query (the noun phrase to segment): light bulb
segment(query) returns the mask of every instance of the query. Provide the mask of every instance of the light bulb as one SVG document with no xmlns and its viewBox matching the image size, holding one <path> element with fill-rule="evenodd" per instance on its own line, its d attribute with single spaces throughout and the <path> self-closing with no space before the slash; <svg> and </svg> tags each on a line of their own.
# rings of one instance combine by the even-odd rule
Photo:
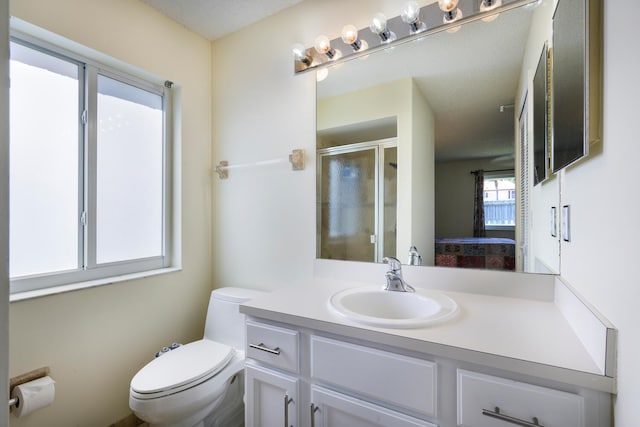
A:
<svg viewBox="0 0 640 427">
<path fill-rule="evenodd" d="M 323 69 L 319 69 L 316 73 L 316 81 L 319 82 L 320 82 L 326 79 L 328 75 L 329 71 L 327 68 L 321 68 Z"/>
<path fill-rule="evenodd" d="M 438 4 L 440 9 L 444 12 L 451 12 L 456 9 L 458 4 L 458 0 L 438 0 Z"/>
<path fill-rule="evenodd" d="M 378 13 L 373 16 L 369 29 L 380 37 L 382 43 L 388 43 L 396 39 L 396 34 L 388 30 L 387 25 L 387 19 L 385 15 L 381 13 Z"/>
<path fill-rule="evenodd" d="M 420 7 L 416 1 L 411 1 L 406 3 L 402 11 L 401 16 L 402 21 L 410 25 L 410 33 L 413 34 L 426 30 L 426 24 L 420 21 Z"/>
<path fill-rule="evenodd" d="M 324 54 L 330 59 L 337 59 L 342 56 L 340 52 L 331 47 L 330 41 L 327 37 L 323 35 L 319 35 L 316 39 L 314 45 L 315 50 L 320 54 Z"/>
<path fill-rule="evenodd" d="M 420 9 L 419 4 L 415 1 L 411 1 L 406 3 L 401 13 L 401 17 L 402 21 L 408 24 L 413 23 L 419 19 Z"/>
<path fill-rule="evenodd" d="M 387 19 L 385 15 L 381 13 L 378 13 L 373 16 L 370 26 L 370 30 L 376 34 L 381 34 L 387 30 Z"/>
<path fill-rule="evenodd" d="M 346 44 L 350 45 L 354 43 L 358 40 L 358 31 L 356 27 L 352 25 L 345 25 L 342 30 L 342 34 L 341 35 L 342 39 Z"/>
<path fill-rule="evenodd" d="M 327 54 L 331 49 L 330 41 L 329 40 L 327 36 L 323 35 L 319 35 L 315 40 L 314 45 L 314 47 L 318 53 L 323 54 Z"/>
<path fill-rule="evenodd" d="M 457 21 L 463 18 L 463 14 L 461 10 L 460 9 L 456 9 L 451 15 L 449 14 L 445 14 L 443 19 L 443 23 L 447 24 L 450 23 Z"/>
<path fill-rule="evenodd" d="M 443 22 L 444 24 L 448 24 L 457 21 L 463 17 L 462 11 L 457 8 L 458 4 L 458 0 L 438 0 L 438 4 L 440 8 L 444 13 Z M 457 31 L 460 27 L 455 27 L 446 31 L 453 32 Z"/>
<path fill-rule="evenodd" d="M 296 60 L 301 62 L 308 66 L 311 64 L 311 59 L 310 55 L 307 54 L 306 49 L 301 43 L 297 43 L 292 46 L 292 50 L 294 57 Z"/>
<path fill-rule="evenodd" d="M 482 0 L 479 9 L 482 12 L 486 12 L 494 9 L 501 6 L 502 4 L 502 0 Z"/>
<path fill-rule="evenodd" d="M 368 46 L 367 42 L 362 40 L 358 39 L 358 31 L 356 27 L 352 25 L 345 25 L 342 30 L 341 37 L 344 43 L 350 45 L 353 49 L 355 53 L 362 50 L 367 50 Z"/>
<path fill-rule="evenodd" d="M 487 12 L 502 6 L 502 0 L 483 0 L 480 5 L 479 10 L 482 12 Z M 496 13 L 483 18 L 481 19 L 486 22 L 490 22 L 496 19 L 501 14 Z"/>
</svg>

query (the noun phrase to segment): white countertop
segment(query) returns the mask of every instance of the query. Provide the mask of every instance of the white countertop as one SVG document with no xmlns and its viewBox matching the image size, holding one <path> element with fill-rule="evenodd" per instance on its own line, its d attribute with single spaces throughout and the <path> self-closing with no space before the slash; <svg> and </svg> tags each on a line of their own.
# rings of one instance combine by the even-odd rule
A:
<svg viewBox="0 0 640 427">
<path fill-rule="evenodd" d="M 615 386 L 612 378 L 606 377 L 587 351 L 567 320 L 554 302 L 520 298 L 447 291 L 441 292 L 453 299 L 459 305 L 459 312 L 454 318 L 444 323 L 422 328 L 410 329 L 392 329 L 367 326 L 351 321 L 331 311 L 328 305 L 329 296 L 343 289 L 367 285 L 361 282 L 316 278 L 307 283 L 277 290 L 241 305 L 240 311 L 246 315 L 399 348 L 478 364 L 600 390 L 612 392 Z"/>
</svg>

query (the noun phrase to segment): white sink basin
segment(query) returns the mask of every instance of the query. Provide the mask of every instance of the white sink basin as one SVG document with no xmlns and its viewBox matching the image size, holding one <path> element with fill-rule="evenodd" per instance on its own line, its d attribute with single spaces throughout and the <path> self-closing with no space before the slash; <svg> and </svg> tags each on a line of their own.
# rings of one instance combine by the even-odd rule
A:
<svg viewBox="0 0 640 427">
<path fill-rule="evenodd" d="M 380 286 L 365 286 L 367 287 L 351 288 L 338 292 L 330 297 L 329 306 L 332 311 L 353 321 L 373 326 L 392 328 L 415 328 L 428 326 L 446 321 L 455 316 L 458 310 L 457 304 L 451 298 L 441 293 L 417 288 L 415 292 L 402 292 L 386 291 Z"/>
</svg>

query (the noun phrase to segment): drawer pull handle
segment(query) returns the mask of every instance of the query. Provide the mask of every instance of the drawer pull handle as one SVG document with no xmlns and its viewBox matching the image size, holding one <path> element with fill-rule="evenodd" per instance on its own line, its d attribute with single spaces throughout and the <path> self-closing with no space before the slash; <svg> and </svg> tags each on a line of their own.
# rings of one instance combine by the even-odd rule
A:
<svg viewBox="0 0 640 427">
<path fill-rule="evenodd" d="M 291 398 L 286 394 L 284 396 L 284 427 L 290 427 L 289 422 L 289 404 L 294 400 Z"/>
<path fill-rule="evenodd" d="M 249 347 L 252 348 L 263 351 L 273 354 L 278 355 L 280 354 L 280 348 L 278 347 L 272 349 L 265 346 L 263 342 L 259 344 L 250 344 Z"/>
<path fill-rule="evenodd" d="M 482 409 L 482 415 L 483 415 L 498 419 L 520 426 L 525 427 L 545 427 L 540 425 L 537 417 L 533 417 L 532 422 L 530 422 L 517 418 L 513 417 L 500 413 L 500 407 L 495 407 L 494 411 Z"/>
<path fill-rule="evenodd" d="M 310 415 L 311 427 L 315 427 L 315 414 L 319 409 L 320 408 L 313 403 L 311 403 L 310 406 Z"/>
</svg>

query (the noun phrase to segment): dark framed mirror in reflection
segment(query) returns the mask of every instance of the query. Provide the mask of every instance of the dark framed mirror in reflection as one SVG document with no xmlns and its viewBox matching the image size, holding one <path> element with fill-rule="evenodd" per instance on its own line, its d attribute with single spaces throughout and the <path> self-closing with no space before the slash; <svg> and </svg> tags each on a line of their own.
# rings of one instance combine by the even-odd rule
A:
<svg viewBox="0 0 640 427">
<path fill-rule="evenodd" d="M 534 187 L 548 178 L 549 167 L 548 166 L 549 157 L 548 108 L 548 51 L 547 44 L 545 44 L 540 55 L 533 80 L 533 153 L 534 157 L 533 166 L 533 175 Z"/>
<path fill-rule="evenodd" d="M 533 91 L 533 80 L 541 52 L 551 36 L 554 0 L 543 0 L 538 2 L 526 2 L 491 19 L 468 22 L 452 31 L 441 31 L 422 38 L 329 67 L 327 77 L 317 83 L 317 147 L 318 151 L 317 226 L 317 256 L 321 258 L 378 262 L 385 256 L 393 256 L 409 264 L 436 265 L 464 268 L 486 268 L 511 271 L 555 273 L 559 272 L 560 248 L 559 239 L 550 232 L 551 208 L 559 205 L 559 178 L 551 175 L 542 185 L 533 186 L 533 149 L 532 137 L 533 103 L 527 101 Z M 366 167 L 349 158 L 366 146 L 378 147 L 379 142 L 393 140 L 395 162 L 374 154 Z M 476 187 L 474 171 L 482 171 L 483 181 Z M 484 230 L 473 230 L 480 214 Z M 482 210 L 473 209 L 480 196 Z M 371 192 L 366 195 L 359 191 L 366 187 Z"/>
</svg>

